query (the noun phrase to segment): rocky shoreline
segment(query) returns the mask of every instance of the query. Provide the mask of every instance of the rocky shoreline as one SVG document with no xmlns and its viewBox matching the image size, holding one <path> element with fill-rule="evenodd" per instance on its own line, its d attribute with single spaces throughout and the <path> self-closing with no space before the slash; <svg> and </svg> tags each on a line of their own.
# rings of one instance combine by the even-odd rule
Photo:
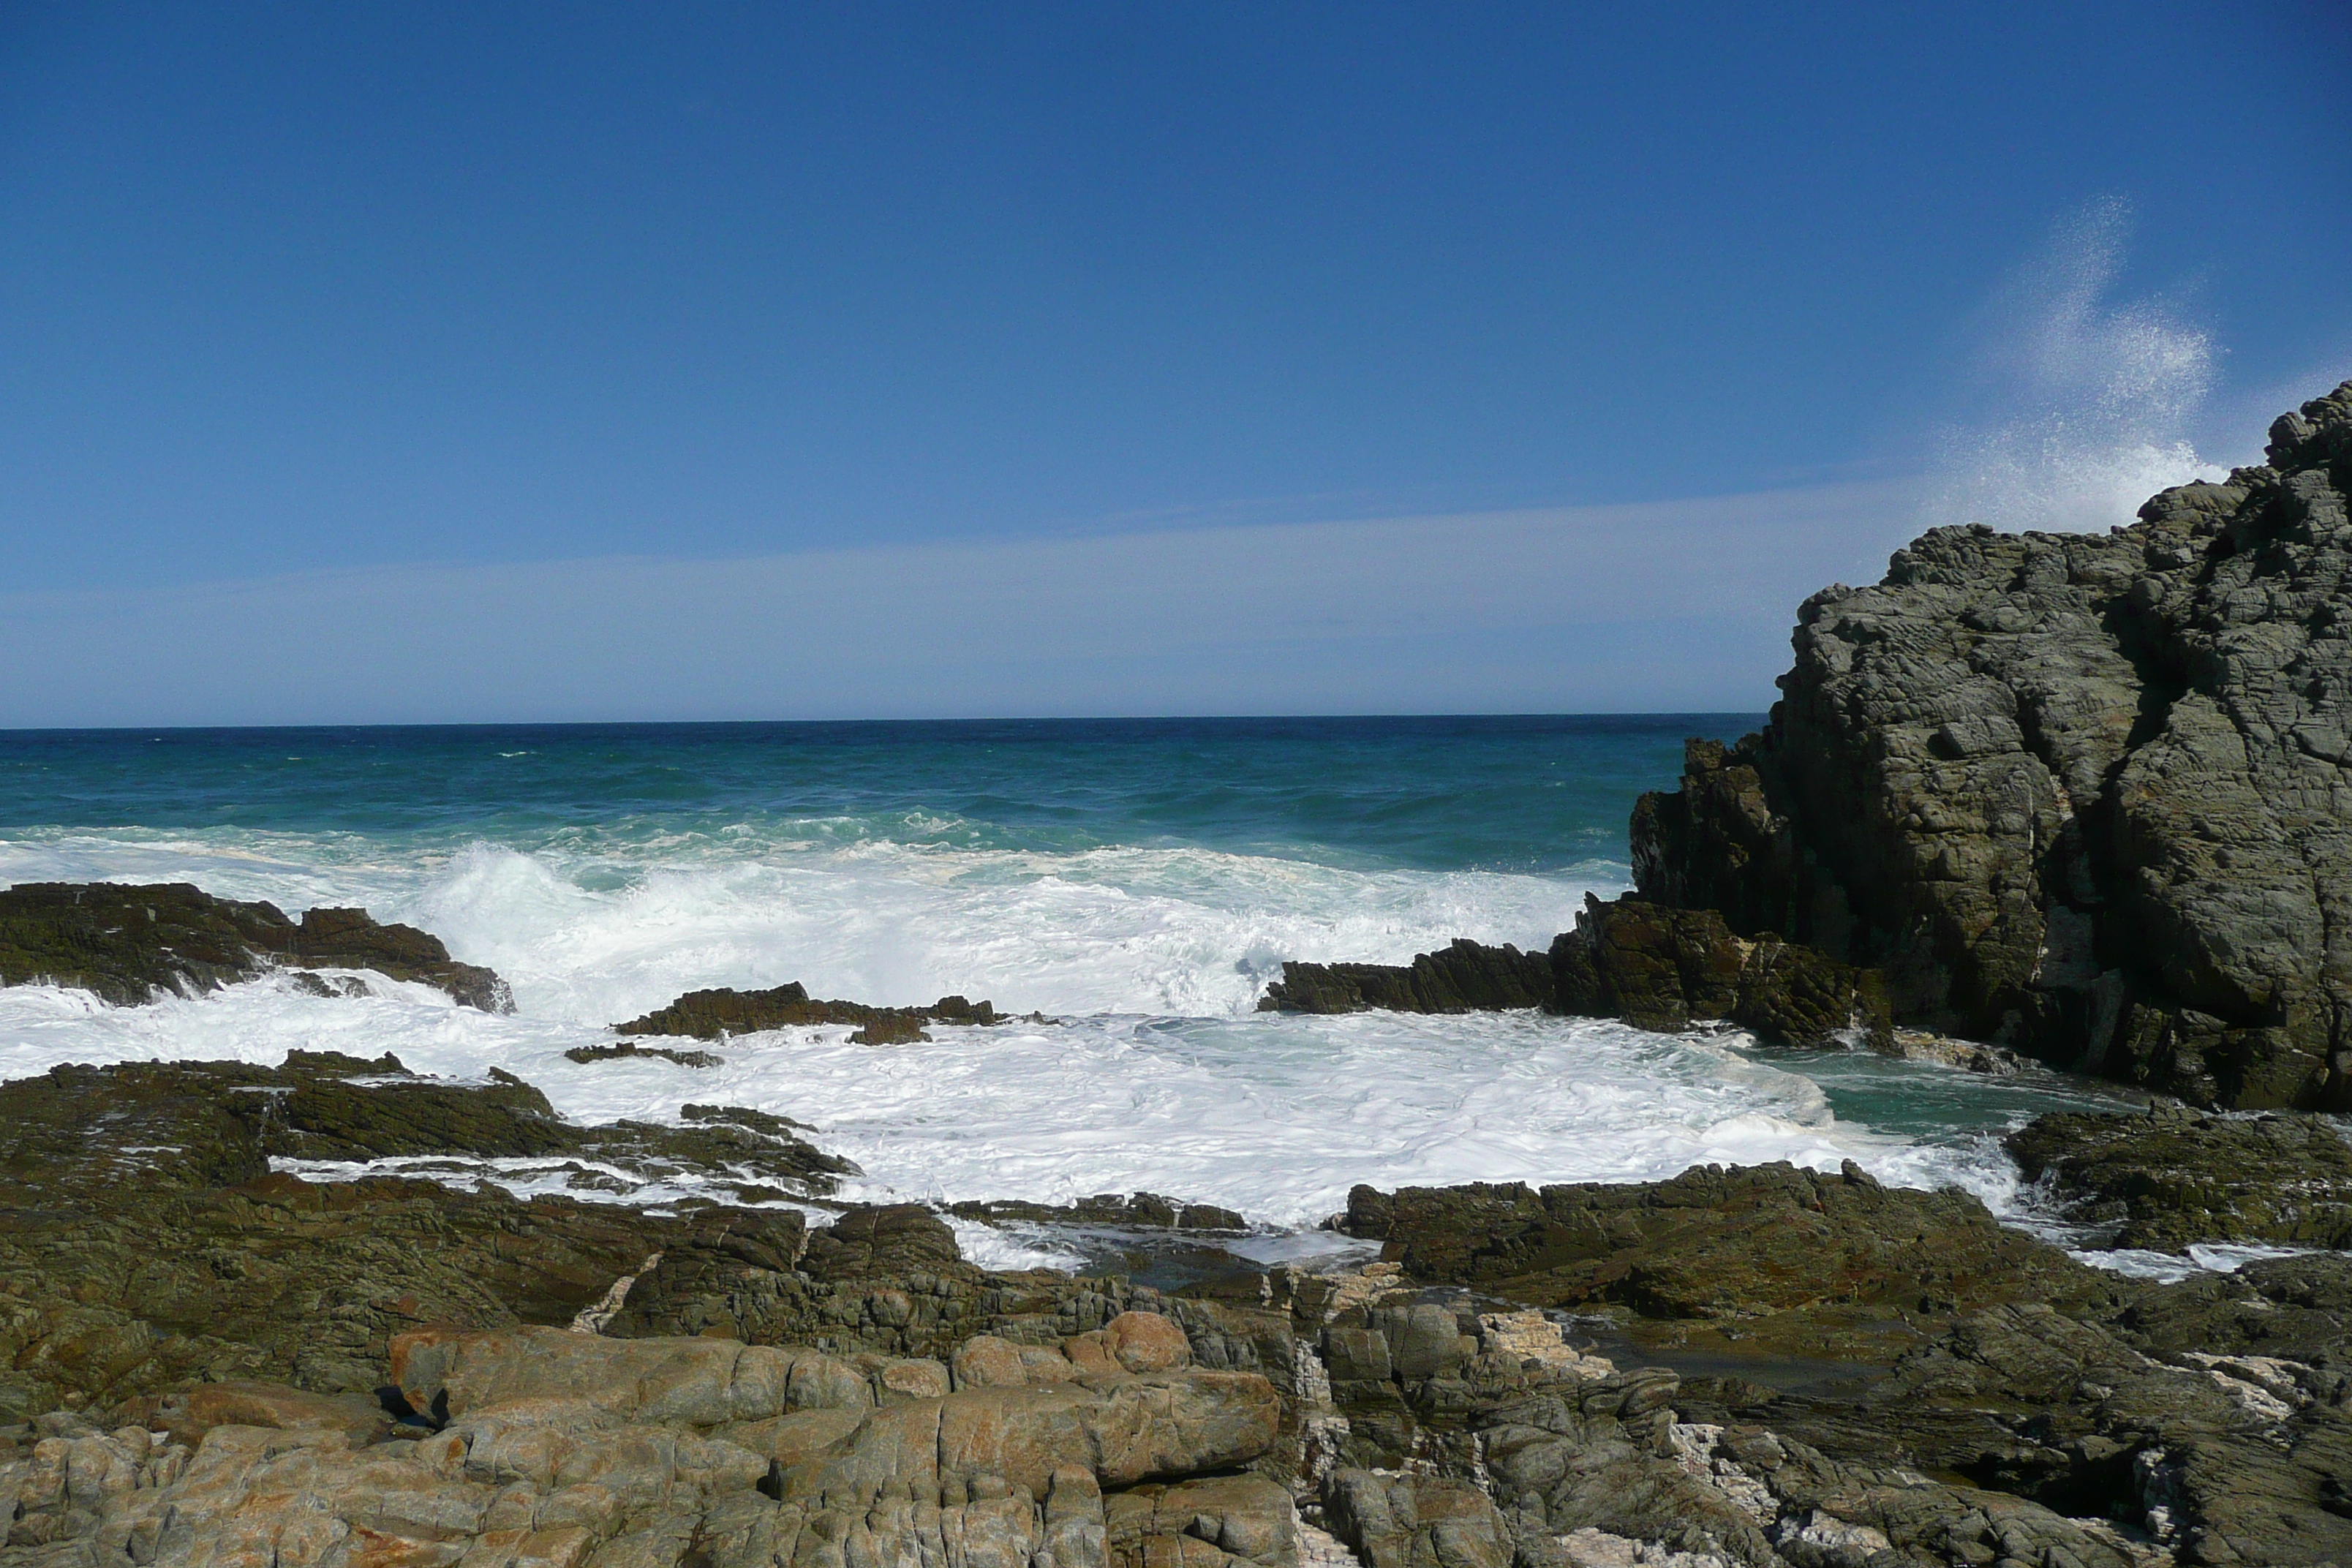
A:
<svg viewBox="0 0 2352 1568">
<path fill-rule="evenodd" d="M 820 1207 L 839 1169 L 773 1118 L 696 1107 L 684 1127 L 573 1127 L 523 1084 L 415 1081 L 392 1062 L 308 1055 L 272 1069 L 229 1063 L 67 1068 L 0 1089 L 0 1472 L 11 1565 L 214 1562 L 711 1565 L 909 1562 L 1129 1565 L 1328 1561 L 1440 1568 L 1608 1564 L 2334 1563 L 2352 1552 L 2352 1258 L 2319 1251 L 2168 1285 L 2106 1273 L 1997 1221 L 1970 1196 L 1885 1188 L 1859 1171 L 1702 1167 L 1664 1184 L 1357 1190 L 1338 1226 L 1382 1250 L 1370 1266 L 1247 1268 L 1171 1294 L 1118 1277 L 980 1269 L 925 1207 Z M 2144 1221 L 2172 1211 L 2175 1237 L 2252 1216 L 2332 1224 L 2293 1161 L 2242 1171 L 2227 1210 L 2125 1171 L 2219 1168 L 2260 1123 L 2170 1111 L 2135 1118 L 2051 1117 L 2021 1135 L 2096 1165 L 2082 1193 L 2128 1192 Z M 315 1184 L 270 1164 L 326 1154 L 365 1164 L 425 1149 L 719 1171 L 796 1196 L 638 1208 L 377 1175 Z M 1071 1217 L 1181 1226 L 1180 1206 L 1131 1197 Z"/>
<path fill-rule="evenodd" d="M 1260 1006 L 1294 1012 L 1544 1010 L 1671 1032 L 1719 1024 L 1782 1045 L 1910 1054 L 1995 1074 L 2033 1059 L 2137 1085 L 2140 1110 L 2041 1116 L 2005 1141 L 2056 1233 L 2178 1257 L 2221 1243 L 2269 1255 L 2168 1282 L 2098 1268 L 1959 1192 L 1886 1187 L 1861 1169 L 1701 1165 L 1658 1183 L 1355 1188 L 1320 1262 L 1253 1263 L 1242 1214 L 1140 1191 L 1055 1204 L 856 1205 L 843 1195 L 856 1168 L 773 1112 L 692 1102 L 669 1121 L 572 1122 L 519 1077 L 425 1078 L 391 1055 L 60 1067 L 0 1089 L 0 1568 L 2122 1568 L 2352 1564 L 2352 1150 L 2330 1109 L 2352 1105 L 2351 969 L 2335 915 L 2352 882 L 2343 592 L 2352 565 L 2352 383 L 2275 426 L 2267 466 L 2163 495 L 2106 539 L 1941 530 L 1898 554 L 1885 584 L 1809 600 L 1770 727 L 1730 748 L 1693 742 L 1680 792 L 1644 797 L 1633 823 L 1638 891 L 1589 907 L 1545 952 L 1461 942 L 1403 965 L 1286 963 Z M 343 909 L 288 915 L 180 886 L 36 884 L 0 891 L 0 984 L 54 982 L 128 1007 L 285 973 L 326 996 L 422 983 L 477 1009 L 510 1007 L 506 985 L 425 932 Z M 691 992 L 567 1056 L 697 1072 L 721 1059 L 694 1044 L 779 1027 L 843 1027 L 877 1048 L 1004 1021 L 985 1000 L 897 1008 L 816 999 L 797 986 Z M 950 1221 L 1164 1238 L 1186 1261 L 1165 1273 L 988 1269 L 968 1258 Z"/>
</svg>

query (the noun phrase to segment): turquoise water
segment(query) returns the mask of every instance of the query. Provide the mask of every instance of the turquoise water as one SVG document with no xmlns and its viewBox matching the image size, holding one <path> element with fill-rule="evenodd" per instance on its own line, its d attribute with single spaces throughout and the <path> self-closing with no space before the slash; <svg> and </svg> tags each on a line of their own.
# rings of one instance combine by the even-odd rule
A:
<svg viewBox="0 0 2352 1568">
<path fill-rule="evenodd" d="M 1066 853 L 1108 847 L 1189 847 L 1371 867 L 1540 872 L 1623 859 L 1626 818 L 1640 790 L 1673 785 L 1685 735 L 1733 736 L 1760 722 L 1760 715 L 821 723 L 0 732 L 0 828 L 114 826 L 362 835 L 445 846 L 487 837 L 525 849 L 552 844 L 625 846 L 664 837 L 800 836 Z"/>
<path fill-rule="evenodd" d="M 467 1078 L 498 1065 L 541 1085 L 569 1115 L 668 1117 L 696 1099 L 792 1114 L 864 1167 L 870 1196 L 1055 1200 L 1140 1189 L 1236 1208 L 1270 1227 L 1307 1226 L 1342 1205 L 1349 1184 L 1655 1178 L 1702 1162 L 1858 1160 L 1891 1182 L 1958 1183 L 2012 1205 L 2014 1175 L 1990 1136 L 2045 1108 L 2101 1101 L 2101 1090 L 2048 1077 L 2002 1082 L 1858 1054 L 1777 1052 L 1738 1035 L 1652 1036 L 1608 1022 L 1533 1016 L 1297 1018 L 1257 1013 L 1255 1002 L 1286 959 L 1401 962 L 1457 936 L 1541 947 L 1591 894 L 1625 887 L 1627 817 L 1641 790 L 1674 786 L 1685 736 L 1736 737 L 1755 715 L 174 731 L 0 734 L 0 879 L 180 880 L 289 909 L 351 903 L 423 926 L 510 981 L 518 1010 L 494 1017 L 378 979 L 363 999 L 308 997 L 278 979 L 127 1010 L 47 986 L 0 991 L 0 1074 L 157 1055 L 274 1060 L 294 1046 L 399 1054 L 412 1068 Z M 902 1005 L 956 992 L 1053 1020 L 992 1030 L 938 1028 L 930 1044 L 877 1050 L 816 1028 L 727 1041 L 713 1069 L 638 1060 L 575 1065 L 562 1053 L 689 988 L 789 982 L 823 994 Z M 504 1172 L 519 1189 L 555 1177 Z"/>
</svg>

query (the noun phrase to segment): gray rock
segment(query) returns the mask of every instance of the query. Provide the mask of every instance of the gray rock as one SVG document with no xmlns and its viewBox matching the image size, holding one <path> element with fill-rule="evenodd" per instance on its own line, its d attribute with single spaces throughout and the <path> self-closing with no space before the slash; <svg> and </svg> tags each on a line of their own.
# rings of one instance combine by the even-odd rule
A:
<svg viewBox="0 0 2352 1568">
<path fill-rule="evenodd" d="M 1732 748 L 1693 742 L 1679 792 L 1643 797 L 1633 819 L 1635 880 L 1645 900 L 1717 911 L 1742 936 L 1769 931 L 1885 973 L 1896 1021 L 2020 1047 L 2056 1064 L 2107 1073 L 2203 1104 L 2253 1108 L 2352 1104 L 2352 720 L 2351 383 L 2273 425 L 2267 465 L 2158 495 L 2133 525 L 2104 537 L 1938 528 L 1896 553 L 1879 585 L 1828 588 L 1805 603 L 1770 725 Z"/>
</svg>

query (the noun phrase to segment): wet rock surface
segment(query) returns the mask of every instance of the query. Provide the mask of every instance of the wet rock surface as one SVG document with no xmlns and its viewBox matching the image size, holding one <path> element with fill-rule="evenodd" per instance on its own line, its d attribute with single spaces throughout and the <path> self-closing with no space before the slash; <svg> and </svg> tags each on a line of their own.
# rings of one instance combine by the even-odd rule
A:
<svg viewBox="0 0 2352 1568">
<path fill-rule="evenodd" d="M 1005 1021 L 986 1000 L 975 1004 L 960 995 L 944 996 L 929 1007 L 877 1007 L 854 1002 L 812 999 L 799 982 L 752 992 L 719 988 L 686 993 L 668 1005 L 614 1027 L 625 1036 L 678 1036 L 714 1040 L 733 1035 L 813 1025 L 855 1025 L 852 1040 L 864 1044 L 894 1044 L 929 1040 L 922 1026 L 928 1024 L 992 1025 Z"/>
<path fill-rule="evenodd" d="M 724 1058 L 712 1052 L 684 1048 L 639 1046 L 634 1040 L 570 1047 L 564 1053 L 567 1059 L 581 1065 L 607 1060 L 639 1058 L 665 1059 L 677 1066 L 698 1068 L 714 1068 L 723 1064 Z"/>
<path fill-rule="evenodd" d="M 1772 1331 L 1812 1322 L 1820 1343 L 1849 1353 L 1870 1340 L 1838 1340 L 1844 1308 L 1893 1311 L 1924 1275 L 1897 1237 L 1936 1251 L 1967 1243 L 1909 1194 L 1875 1218 L 1823 1202 L 1846 1232 L 1883 1232 L 1885 1243 L 1808 1266 L 1814 1237 L 1774 1240 L 1787 1217 L 1764 1205 L 1736 1227 L 1720 1193 L 1748 1189 L 1749 1172 L 1616 1191 L 1622 1203 L 1582 1209 L 1585 1189 L 1358 1192 L 1350 1214 L 1391 1233 L 1391 1257 L 1336 1302 L 1319 1343 L 1339 1421 L 1334 1464 L 1475 1480 L 1511 1525 L 1520 1562 L 1850 1563 L 2317 1563 L 2352 1562 L 2352 1259 L 2336 1253 L 2271 1260 L 2168 1286 L 2098 1274 L 2046 1247 L 1965 1280 L 1940 1311 L 1911 1314 L 1907 1344 L 1885 1371 L 1794 1394 L 1736 1374 L 1685 1378 L 1659 1367 L 1630 1373 L 1575 1347 L 1576 1315 L 1494 1311 L 1496 1298 L 1564 1296 L 1587 1310 L 1597 1297 L 1633 1314 L 1628 1329 L 1672 1356 L 1727 1319 L 1762 1331 L 1748 1341 L 1710 1341 L 1707 1361 L 1720 1367 L 1744 1348 L 1760 1378 L 1807 1335 Z M 1703 1268 L 1720 1289 L 1701 1299 L 1627 1287 L 1592 1240 L 1595 1223 L 1646 1268 Z"/>
<path fill-rule="evenodd" d="M 30 1212 L 134 1183 L 152 1273 L 100 1279 L 89 1259 L 131 1249 L 119 1211 L 12 1274 L 8 1307 L 141 1301 L 139 1367 L 99 1381 L 89 1354 L 127 1342 L 93 1316 L 13 1346 L 19 1427 L 0 1430 L 0 1502 L 14 1496 L 5 1568 L 263 1558 L 279 1565 L 553 1562 L 597 1568 L 908 1563 L 1286 1568 L 1292 1563 L 1473 1568 L 1635 1565 L 2322 1563 L 2345 1561 L 2352 1259 L 2322 1253 L 2163 1287 L 2101 1273 L 1992 1222 L 1975 1200 L 1781 1167 L 1695 1171 L 1671 1183 L 1355 1192 L 1348 1224 L 1383 1241 L 1386 1260 L 1351 1272 L 1283 1267 L 1173 1296 L 1119 1279 L 987 1272 L 963 1258 L 947 1225 L 920 1205 L 851 1208 L 813 1229 L 798 1211 L 709 1206 L 673 1216 L 378 1179 L 320 1185 L 255 1173 L 281 1136 L 350 1157 L 435 1137 L 478 1149 L 530 1146 L 545 1113 L 528 1085 L 399 1084 L 398 1063 L 316 1056 L 278 1068 L 183 1067 L 53 1074 L 11 1102 L 32 1131 L 11 1156 L 7 1247 L 43 1235 Z M 1696 1375 L 1603 1357 L 1580 1334 L 1589 1326 L 1671 1359 L 1746 1366 L 1757 1376 Z M 678 1134 L 791 1135 L 789 1121 L 698 1106 Z M 1786 1391 L 1774 1370 L 1797 1354 L 1832 1358 L 1849 1375 Z M 100 1124 L 117 1158 L 66 1172 L 58 1157 Z M 408 1094 L 409 1130 L 370 1096 Z M 37 1392 L 23 1367 L 71 1372 Z M 204 1233 L 205 1205 L 238 1216 Z"/>
<path fill-rule="evenodd" d="M 1555 1012 L 1619 1017 L 1640 1027 L 1675 1032 L 1697 1022 L 1726 1020 L 1772 1040 L 1802 1046 L 1863 1042 L 1885 1050 L 1892 1043 L 1888 1008 L 1877 976 L 1763 932 L 1751 941 L 1735 935 L 1714 910 L 1680 910 L 1629 898 L 1605 901 L 1589 896 L 1574 930 L 1557 938 L 1550 952 L 1556 976 Z"/>
<path fill-rule="evenodd" d="M 1884 973 L 1897 1021 L 2021 1047 L 2060 1066 L 2099 1071 L 2203 1105 L 2263 1108 L 2352 1105 L 2347 898 L 2352 891 L 2352 383 L 2274 423 L 2265 464 L 2156 496 L 2133 525 L 2104 537 L 1939 528 L 1896 553 L 1881 584 L 1825 589 L 1800 610 L 1795 661 L 1768 729 L 1730 747 L 1693 742 L 1678 793 L 1644 796 L 1633 819 L 1635 878 L 1643 899 L 1719 912 L 1743 936 L 1771 931 Z"/>
<path fill-rule="evenodd" d="M 2115 1247 L 2177 1251 L 2197 1242 L 2272 1242 L 2336 1249 L 2352 1248 L 2352 1140 L 2333 1118 L 2296 1114 L 2222 1118 L 2161 1104 L 2137 1117 L 2071 1113 L 2042 1116 L 2004 1141 L 2028 1179 L 2043 1182 L 2078 1220 L 2113 1225 Z"/>
<path fill-rule="evenodd" d="M 188 884 L 27 883 L 0 890 L 0 985 L 46 982 L 86 989 L 116 1005 L 142 1005 L 161 995 L 209 991 L 278 969 L 357 969 L 436 986 L 465 1005 L 494 1012 L 512 1011 L 505 984 L 489 969 L 454 962 L 439 939 L 411 926 L 376 922 L 363 910 L 315 908 L 296 923 L 272 904 L 216 899 Z M 320 994 L 349 988 L 308 975 Z"/>
</svg>

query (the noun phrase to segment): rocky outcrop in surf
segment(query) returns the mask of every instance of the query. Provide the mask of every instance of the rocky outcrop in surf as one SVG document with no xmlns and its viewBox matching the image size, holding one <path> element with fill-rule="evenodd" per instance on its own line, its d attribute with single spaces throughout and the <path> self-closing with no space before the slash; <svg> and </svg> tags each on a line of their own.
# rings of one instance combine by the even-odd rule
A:
<svg viewBox="0 0 2352 1568">
<path fill-rule="evenodd" d="M 320 908 L 306 911 L 299 924 L 267 901 L 243 902 L 214 897 L 189 884 L 28 883 L 0 890 L 0 984 L 53 984 L 89 990 L 114 1005 L 143 1005 L 163 995 L 201 993 L 257 977 L 273 970 L 362 970 L 437 987 L 463 1004 L 493 1013 L 513 1010 L 506 984 L 488 968 L 455 962 L 440 940 L 413 926 L 376 922 L 364 910 Z M 304 974 L 323 992 L 325 984 Z"/>
<path fill-rule="evenodd" d="M 730 1036 L 795 1026 L 853 1024 L 855 1043 L 879 1045 L 928 1041 L 925 1024 L 992 1025 L 1005 1021 L 985 999 L 974 1005 L 960 994 L 942 997 L 929 1007 L 878 1007 L 853 1002 L 812 999 L 803 984 L 792 983 L 758 992 L 719 988 L 685 993 L 667 1006 L 614 1027 L 627 1036 L 675 1036 L 716 1040 Z"/>
<path fill-rule="evenodd" d="M 1634 879 L 1644 900 L 1719 912 L 1739 935 L 1773 931 L 1884 973 L 1897 1020 L 2012 1045 L 2062 1066 L 2105 1073 L 2207 1106 L 2352 1106 L 2352 382 L 2273 424 L 2265 464 L 2158 495 L 2133 525 L 2102 536 L 1938 528 L 1895 554 L 1882 584 L 1816 594 L 1800 611 L 1793 665 L 1768 728 L 1731 747 L 1692 742 L 1678 792 L 1644 796 L 1633 817 Z"/>
<path fill-rule="evenodd" d="M 1738 937 L 1713 910 L 1682 910 L 1630 898 L 1605 901 L 1590 897 L 1574 927 L 1538 954 L 1459 939 L 1439 952 L 1418 955 L 1409 965 L 1288 962 L 1258 1002 L 1258 1010 L 1328 1014 L 1377 1009 L 1434 1014 L 1536 1007 L 1558 1014 L 1620 1018 L 1639 1027 L 1672 1033 L 1706 1022 L 1729 1022 L 1779 1042 L 1805 1046 L 1855 1042 L 1891 1047 L 1887 1006 L 1875 975 L 1766 934 L 1753 940 Z"/>
</svg>

